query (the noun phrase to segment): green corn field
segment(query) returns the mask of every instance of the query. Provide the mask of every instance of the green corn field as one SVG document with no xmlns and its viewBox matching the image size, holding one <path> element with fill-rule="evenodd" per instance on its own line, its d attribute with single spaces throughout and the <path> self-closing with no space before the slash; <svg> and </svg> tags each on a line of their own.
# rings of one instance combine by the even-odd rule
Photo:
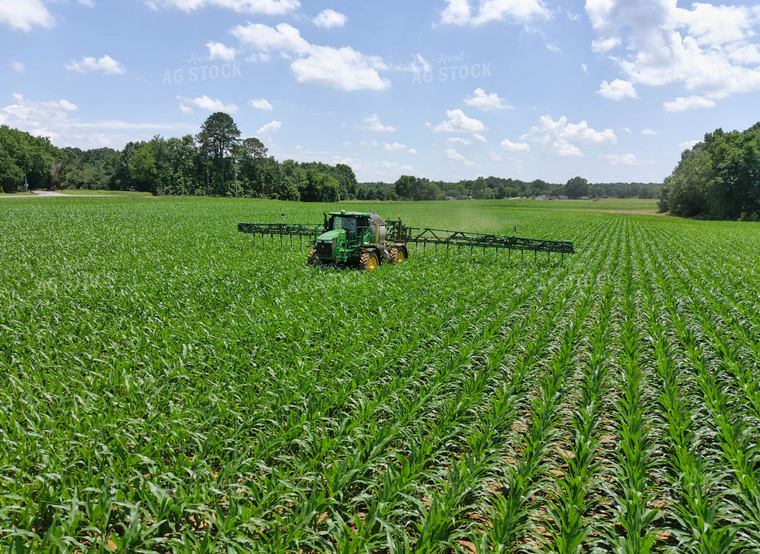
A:
<svg viewBox="0 0 760 554">
<path fill-rule="evenodd" d="M 705 553 L 760 552 L 760 230 L 756 224 L 696 221 L 637 213 L 654 207 L 652 203 L 492 201 L 321 205 L 249 200 L 142 198 L 53 198 L 0 200 L 0 548 L 4 552 L 526 552 Z M 368 210 L 415 225 L 573 241 L 577 253 L 568 257 L 413 246 L 409 261 L 367 272 L 306 267 L 307 241 L 255 238 L 237 232 L 239 221 L 321 223 L 323 211 L 345 208 Z"/>
</svg>

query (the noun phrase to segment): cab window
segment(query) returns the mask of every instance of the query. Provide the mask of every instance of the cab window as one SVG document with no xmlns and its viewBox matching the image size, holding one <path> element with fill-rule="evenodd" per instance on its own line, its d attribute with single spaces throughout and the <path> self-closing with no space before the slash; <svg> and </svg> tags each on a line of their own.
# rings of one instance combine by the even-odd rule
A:
<svg viewBox="0 0 760 554">
<path fill-rule="evenodd" d="M 355 231 L 357 227 L 356 223 L 356 219 L 352 217 L 342 217 L 341 228 L 347 231 Z"/>
</svg>

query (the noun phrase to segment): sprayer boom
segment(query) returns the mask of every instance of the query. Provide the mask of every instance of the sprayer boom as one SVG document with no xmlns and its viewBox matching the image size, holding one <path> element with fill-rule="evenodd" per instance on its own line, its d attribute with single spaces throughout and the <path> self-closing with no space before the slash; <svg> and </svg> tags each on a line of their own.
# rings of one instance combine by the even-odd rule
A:
<svg viewBox="0 0 760 554">
<path fill-rule="evenodd" d="M 324 214 L 324 224 L 274 223 L 238 223 L 239 232 L 268 237 L 280 237 L 280 244 L 287 237 L 298 236 L 300 241 L 304 237 L 311 239 L 312 248 L 308 258 L 309 265 L 352 265 L 371 271 L 385 261 L 397 263 L 406 259 L 409 255 L 408 244 L 427 246 L 445 246 L 448 252 L 453 245 L 459 251 L 464 247 L 469 247 L 470 252 L 477 248 L 497 250 L 502 249 L 551 254 L 573 254 L 573 242 L 526 238 L 515 236 L 476 233 L 419 227 L 410 227 L 403 224 L 400 217 L 396 221 L 386 222 L 374 212 L 348 212 L 344 211 Z"/>
</svg>

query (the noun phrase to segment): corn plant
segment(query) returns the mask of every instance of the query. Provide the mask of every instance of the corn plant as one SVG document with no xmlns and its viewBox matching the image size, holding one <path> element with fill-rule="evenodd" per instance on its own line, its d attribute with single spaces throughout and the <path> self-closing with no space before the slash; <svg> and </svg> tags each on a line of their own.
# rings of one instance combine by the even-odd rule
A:
<svg viewBox="0 0 760 554">
<path fill-rule="evenodd" d="M 307 242 L 251 239 L 235 231 L 238 221 L 316 221 L 337 206 L 233 199 L 53 198 L 3 202 L 0 264 L 0 550 L 11 552 L 634 552 L 750 552 L 760 549 L 760 495 L 756 438 L 760 432 L 760 318 L 759 239 L 747 223 L 696 222 L 610 211 L 603 200 L 580 212 L 559 203 L 488 201 L 360 205 L 419 226 L 460 228 L 480 232 L 573 239 L 578 254 L 561 262 L 418 246 L 404 264 L 384 265 L 373 273 L 306 267 Z"/>
</svg>

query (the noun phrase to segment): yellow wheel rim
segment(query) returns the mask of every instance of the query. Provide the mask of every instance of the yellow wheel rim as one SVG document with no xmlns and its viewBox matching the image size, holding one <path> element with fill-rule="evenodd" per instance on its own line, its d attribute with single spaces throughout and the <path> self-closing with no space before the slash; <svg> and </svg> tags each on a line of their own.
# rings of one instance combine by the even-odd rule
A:
<svg viewBox="0 0 760 554">
<path fill-rule="evenodd" d="M 368 263 L 367 268 L 368 271 L 372 271 L 376 269 L 378 266 L 378 262 L 376 257 L 374 256 L 370 256 Z"/>
<path fill-rule="evenodd" d="M 402 250 L 398 250 L 396 254 L 396 263 L 400 263 L 404 261 L 405 260 L 404 251 Z"/>
</svg>

